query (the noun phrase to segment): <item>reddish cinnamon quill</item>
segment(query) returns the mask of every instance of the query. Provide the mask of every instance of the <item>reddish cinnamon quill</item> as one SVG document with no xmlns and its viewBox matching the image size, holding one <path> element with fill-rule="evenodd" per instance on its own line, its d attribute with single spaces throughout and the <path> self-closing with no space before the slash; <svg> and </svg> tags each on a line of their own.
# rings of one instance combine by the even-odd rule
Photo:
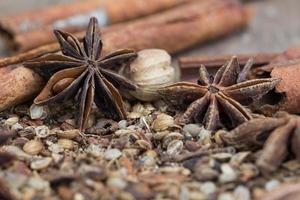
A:
<svg viewBox="0 0 300 200">
<path fill-rule="evenodd" d="M 104 51 L 109 52 L 116 49 L 123 48 L 129 48 L 137 50 L 148 48 L 160 48 L 165 49 L 170 53 L 176 53 L 183 50 L 200 43 L 215 39 L 242 28 L 249 23 L 249 14 L 248 9 L 244 7 L 236 0 L 210 0 L 206 1 L 196 1 L 143 19 L 111 26 L 106 28 L 102 28 L 102 37 L 105 44 Z M 59 46 L 56 42 L 52 44 L 45 45 L 9 58 L 0 59 L 0 66 L 5 66 L 17 63 L 43 55 L 47 53 L 59 51 Z M 84 32 L 75 35 L 82 38 Z"/>
<path fill-rule="evenodd" d="M 299 77 L 300 75 L 300 49 L 290 49 L 286 51 L 281 55 L 277 57 L 272 61 L 270 65 L 264 66 L 257 68 L 254 72 L 256 76 L 269 76 L 273 78 L 280 78 L 281 82 L 276 86 L 275 91 L 280 94 L 281 99 L 280 97 L 279 101 L 275 103 L 277 104 L 271 105 L 266 108 L 267 112 L 274 112 L 278 110 L 282 110 L 287 111 L 290 113 L 300 113 L 300 89 L 299 91 L 300 85 Z"/>
<path fill-rule="evenodd" d="M 9 40 L 9 44 L 19 51 L 25 51 L 55 41 L 52 31 L 55 28 L 71 32 L 75 32 L 83 30 L 86 28 L 88 19 L 93 16 L 98 18 L 99 21 L 102 26 L 114 23 L 130 20 L 151 14 L 173 7 L 180 4 L 186 3 L 192 0 L 125 0 L 89 0 L 87 1 L 79 1 L 75 3 L 63 5 L 59 5 L 44 9 L 32 11 L 28 11 L 11 16 L 4 17 L 0 19 L 0 25 L 2 32 Z"/>
<path fill-rule="evenodd" d="M 182 79 L 189 82 L 193 82 L 197 81 L 198 77 L 198 72 L 199 66 L 203 65 L 208 68 L 212 71 L 217 69 L 227 63 L 232 57 L 232 56 L 236 56 L 238 59 L 240 66 L 245 66 L 249 59 L 252 59 L 252 65 L 253 67 L 262 66 L 270 63 L 274 59 L 281 54 L 277 53 L 257 53 L 255 54 L 251 54 L 229 55 L 222 55 L 202 56 L 204 55 L 196 56 L 192 56 L 180 57 L 179 60 L 179 65 L 182 70 Z"/>
<path fill-rule="evenodd" d="M 44 82 L 44 80 L 38 75 L 31 70 L 24 67 L 19 67 L 4 75 L 6 76 L 0 76 L 0 85 L 2 89 L 0 91 L 0 100 L 1 110 L 3 110 L 10 107 L 26 101 L 31 99 L 33 95 L 35 95 L 42 89 Z"/>
<path fill-rule="evenodd" d="M 204 56 L 193 56 L 183 57 L 179 58 L 179 63 L 181 68 L 184 69 L 199 68 L 200 65 L 204 65 L 209 68 L 218 68 L 225 64 L 227 62 L 233 57 L 231 56 L 237 56 L 240 65 L 243 66 L 247 63 L 250 58 L 254 59 L 253 60 L 253 66 L 260 66 L 268 64 L 276 57 L 280 54 L 277 53 L 260 53 L 256 54 L 248 54 L 234 55 Z"/>
</svg>

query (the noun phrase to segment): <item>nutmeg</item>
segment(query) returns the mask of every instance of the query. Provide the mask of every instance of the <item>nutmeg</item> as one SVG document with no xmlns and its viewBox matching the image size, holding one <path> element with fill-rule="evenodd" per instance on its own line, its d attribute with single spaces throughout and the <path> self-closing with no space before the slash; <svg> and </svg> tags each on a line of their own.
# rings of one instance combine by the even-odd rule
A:
<svg viewBox="0 0 300 200">
<path fill-rule="evenodd" d="M 175 82 L 176 78 L 175 68 L 171 66 L 171 57 L 165 50 L 157 49 L 146 49 L 138 52 L 138 57 L 132 62 L 130 66 L 125 68 L 121 73 L 128 78 L 137 84 L 140 87 L 135 91 L 131 92 L 131 95 L 140 100 L 145 101 L 151 101 L 155 100 L 159 98 L 157 91 L 160 88 Z"/>
</svg>

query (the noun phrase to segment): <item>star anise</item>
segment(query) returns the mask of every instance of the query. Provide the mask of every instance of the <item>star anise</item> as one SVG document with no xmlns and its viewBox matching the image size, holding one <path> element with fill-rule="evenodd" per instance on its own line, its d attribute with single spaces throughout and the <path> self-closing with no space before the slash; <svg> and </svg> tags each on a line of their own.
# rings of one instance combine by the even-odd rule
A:
<svg viewBox="0 0 300 200">
<path fill-rule="evenodd" d="M 56 102 L 61 102 L 71 98 L 75 98 L 79 105 L 78 126 L 82 131 L 85 127 L 92 106 L 93 100 L 104 116 L 114 119 L 123 119 L 125 116 L 122 97 L 118 90 L 136 90 L 136 85 L 109 69 L 116 67 L 128 64 L 138 56 L 134 51 L 125 49 L 114 52 L 100 58 L 102 47 L 102 41 L 100 35 L 100 31 L 98 27 L 98 23 L 96 18 L 91 18 L 88 26 L 87 31 L 82 43 L 72 35 L 63 31 L 55 30 L 54 32 L 60 44 L 62 54 L 49 54 L 25 63 L 25 66 L 32 68 L 45 77 L 51 77 L 46 85 L 39 95 L 35 98 L 34 103 L 38 105 L 44 105 Z"/>
<path fill-rule="evenodd" d="M 274 117 L 270 117 L 253 119 L 241 125 L 229 132 L 221 132 L 219 136 L 224 143 L 228 145 L 232 145 L 238 148 L 244 148 L 263 147 L 262 153 L 259 157 L 256 162 L 257 166 L 261 169 L 262 172 L 266 173 L 275 171 L 287 157 L 289 154 L 295 156 L 300 162 L 300 117 L 296 115 L 291 115 L 287 113 L 283 112 L 279 112 Z"/>
<path fill-rule="evenodd" d="M 183 124 L 195 122 L 205 124 L 206 129 L 214 131 L 221 127 L 233 128 L 242 123 L 252 118 L 251 112 L 242 105 L 247 105 L 259 99 L 269 91 L 273 89 L 280 80 L 272 78 L 246 80 L 246 76 L 252 65 L 251 59 L 241 71 L 237 58 L 233 57 L 229 62 L 218 70 L 215 76 L 210 75 L 204 65 L 200 67 L 200 77 L 197 84 L 185 82 L 176 83 L 159 90 L 164 99 L 170 104 L 182 109 L 182 108 L 187 110 L 178 118 L 178 122 Z"/>
</svg>

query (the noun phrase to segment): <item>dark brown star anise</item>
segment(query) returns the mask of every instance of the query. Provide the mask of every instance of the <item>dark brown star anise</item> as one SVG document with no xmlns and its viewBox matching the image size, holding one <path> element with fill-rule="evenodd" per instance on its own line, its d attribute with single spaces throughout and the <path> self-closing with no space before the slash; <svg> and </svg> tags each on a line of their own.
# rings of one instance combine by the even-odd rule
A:
<svg viewBox="0 0 300 200">
<path fill-rule="evenodd" d="M 93 100 L 104 116 L 114 119 L 123 119 L 125 116 L 125 111 L 123 105 L 123 101 L 118 89 L 125 90 L 136 90 L 136 85 L 123 77 L 109 70 L 113 67 L 128 64 L 138 56 L 134 51 L 125 49 L 114 52 L 100 58 L 102 47 L 102 41 L 100 37 L 100 32 L 96 18 L 91 18 L 87 30 L 86 35 L 83 39 L 83 44 L 76 38 L 72 35 L 68 33 L 56 30 L 54 32 L 60 44 L 62 54 L 49 54 L 25 63 L 26 67 L 32 68 L 44 76 L 51 77 L 45 87 L 33 102 L 38 105 L 44 105 L 56 102 L 60 102 L 74 97 L 79 106 L 78 126 L 80 130 L 84 130 L 92 106 Z"/>
<path fill-rule="evenodd" d="M 229 62 L 218 70 L 215 76 L 209 75 L 204 65 L 200 67 L 200 77 L 197 84 L 182 82 L 168 86 L 160 90 L 160 93 L 167 102 L 177 107 L 187 109 L 178 119 L 178 122 L 183 124 L 195 122 L 205 124 L 206 129 L 214 131 L 221 127 L 233 128 L 242 123 L 252 118 L 251 112 L 242 105 L 247 105 L 259 99 L 269 91 L 273 89 L 280 80 L 272 78 L 262 79 L 246 80 L 246 76 L 252 65 L 251 59 L 241 71 L 237 58 L 233 57 Z"/>
<path fill-rule="evenodd" d="M 228 145 L 232 145 L 238 148 L 246 148 L 259 147 L 263 146 L 262 154 L 258 158 L 256 162 L 257 166 L 261 169 L 262 172 L 266 173 L 275 171 L 287 157 L 291 152 L 300 162 L 300 117 L 296 115 L 291 115 L 287 113 L 283 112 L 279 112 L 273 117 L 259 118 L 253 119 L 241 125 L 229 132 L 220 132 L 219 136 L 224 143 Z"/>
</svg>

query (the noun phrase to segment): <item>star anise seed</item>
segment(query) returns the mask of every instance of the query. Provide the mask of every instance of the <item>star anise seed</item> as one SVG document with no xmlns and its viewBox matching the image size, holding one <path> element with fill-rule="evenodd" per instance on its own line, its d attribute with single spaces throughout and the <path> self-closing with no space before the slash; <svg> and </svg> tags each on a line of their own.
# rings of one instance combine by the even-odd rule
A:
<svg viewBox="0 0 300 200">
<path fill-rule="evenodd" d="M 220 137 L 225 144 L 234 146 L 237 148 L 246 148 L 248 149 L 252 147 L 263 147 L 262 153 L 259 157 L 256 162 L 257 165 L 263 173 L 267 173 L 275 171 L 287 157 L 290 153 L 294 155 L 300 161 L 300 154 L 299 150 L 300 146 L 300 117 L 295 115 L 291 115 L 287 113 L 283 112 L 279 112 L 273 117 L 259 118 L 251 120 L 239 126 L 233 130 L 229 132 L 224 132 L 220 133 Z"/>
<path fill-rule="evenodd" d="M 123 49 L 109 54 L 103 57 L 100 57 L 102 49 L 102 41 L 100 35 L 100 31 L 98 27 L 98 23 L 96 18 L 91 18 L 88 26 L 87 31 L 82 43 L 74 36 L 65 32 L 57 30 L 54 31 L 60 45 L 62 54 L 49 54 L 27 62 L 24 65 L 35 70 L 45 77 L 50 78 L 47 84 L 38 96 L 35 98 L 34 103 L 38 105 L 47 105 L 56 102 L 61 102 L 68 99 L 73 98 L 78 102 L 79 111 L 78 122 L 78 126 L 80 130 L 84 130 L 91 109 L 93 101 L 103 114 L 107 117 L 114 119 L 121 119 L 125 118 L 125 112 L 122 97 L 118 90 L 135 90 L 137 85 L 110 70 L 113 67 L 119 67 L 130 63 L 138 56 L 134 51 Z"/>
<path fill-rule="evenodd" d="M 197 84 L 185 82 L 177 83 L 166 87 L 160 90 L 160 93 L 165 100 L 170 104 L 178 108 L 187 110 L 178 118 L 178 122 L 183 124 L 195 122 L 204 124 L 206 129 L 214 131 L 221 127 L 233 128 L 242 123 L 252 118 L 251 112 L 243 106 L 258 100 L 264 95 L 275 87 L 280 80 L 272 78 L 248 80 L 246 80 L 246 76 L 250 69 L 252 64 L 252 60 L 249 61 L 242 71 L 240 67 L 237 58 L 233 57 L 229 62 L 218 70 L 215 76 L 210 75 L 204 66 L 200 66 L 200 77 Z"/>
</svg>

